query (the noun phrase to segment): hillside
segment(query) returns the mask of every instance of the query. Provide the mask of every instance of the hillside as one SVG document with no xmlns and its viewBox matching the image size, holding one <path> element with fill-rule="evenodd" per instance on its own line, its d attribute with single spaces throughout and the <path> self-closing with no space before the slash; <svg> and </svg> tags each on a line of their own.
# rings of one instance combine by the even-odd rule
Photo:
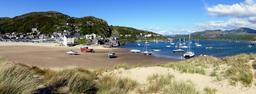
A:
<svg viewBox="0 0 256 94">
<path fill-rule="evenodd" d="M 79 31 L 80 34 L 83 34 L 94 33 L 107 37 L 111 35 L 111 31 L 109 27 L 107 22 L 102 19 L 90 16 L 86 17 L 78 18 L 68 16 L 68 15 L 53 11 L 49 11 L 47 12 L 35 12 L 29 13 L 14 17 L 15 18 L 1 18 L 0 21 L 0 31 L 2 34 L 6 33 L 10 33 L 14 32 L 19 33 L 27 33 L 31 32 L 31 28 L 36 28 L 43 34 L 50 34 L 54 32 L 61 32 L 64 30 L 75 31 Z"/>
<path fill-rule="evenodd" d="M 248 28 L 238 28 L 240 29 L 227 30 L 223 31 L 225 30 L 207 30 L 200 32 L 196 32 L 192 34 L 193 37 L 199 39 L 216 39 L 231 40 L 256 40 L 256 30 L 255 30 Z"/>
<path fill-rule="evenodd" d="M 149 38 L 146 38 L 146 39 L 151 40 L 164 40 L 167 38 L 164 36 L 153 32 L 142 30 L 141 30 L 129 27 L 119 26 L 112 26 L 113 34 L 114 35 L 119 35 L 121 39 L 124 39 L 128 41 L 143 40 L 145 40 L 145 38 L 146 37 L 142 37 L 149 34 L 153 36 Z"/>
<path fill-rule="evenodd" d="M 127 39 L 129 40 L 133 40 L 138 39 L 134 36 L 141 34 L 139 33 L 147 34 L 151 34 L 153 35 L 152 39 L 153 38 L 163 39 L 164 37 L 160 35 L 155 33 L 142 30 L 140 30 L 128 27 L 114 26 L 110 26 L 105 20 L 91 16 L 82 17 L 80 18 L 72 17 L 62 13 L 54 11 L 50 11 L 46 12 L 33 12 L 14 17 L 13 18 L 5 17 L 0 18 L 0 30 L 1 34 L 11 33 L 15 32 L 16 33 L 30 33 L 32 32 L 31 28 L 37 28 L 40 32 L 41 34 L 50 35 L 54 32 L 64 32 L 62 31 L 67 30 L 73 33 L 77 32 L 82 35 L 94 33 L 100 35 L 104 37 L 110 37 L 112 34 L 112 32 L 118 32 L 114 34 L 128 35 L 127 34 L 132 36 Z M 126 38 L 121 36 L 120 36 L 122 38 Z"/>
</svg>

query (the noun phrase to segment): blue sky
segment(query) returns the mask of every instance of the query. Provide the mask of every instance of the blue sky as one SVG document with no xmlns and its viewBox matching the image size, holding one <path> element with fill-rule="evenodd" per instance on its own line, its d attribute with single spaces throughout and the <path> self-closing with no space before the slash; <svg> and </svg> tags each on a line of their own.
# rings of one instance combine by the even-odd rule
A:
<svg viewBox="0 0 256 94">
<path fill-rule="evenodd" d="M 30 12 L 39 11 L 47 11 L 51 10 L 54 11 L 58 11 L 71 16 L 78 17 L 89 16 L 93 16 L 101 18 L 109 22 L 109 24 L 114 25 L 129 26 L 137 28 L 151 30 L 164 34 L 168 34 L 185 33 L 200 29 L 197 28 L 197 24 L 203 23 L 203 25 L 210 21 L 223 21 L 227 20 L 231 18 L 230 16 L 221 16 L 223 17 L 209 15 L 209 8 L 213 7 L 219 4 L 224 4 L 229 5 L 243 3 L 245 0 L 0 0 L 0 17 L 12 17 L 26 13 Z"/>
</svg>

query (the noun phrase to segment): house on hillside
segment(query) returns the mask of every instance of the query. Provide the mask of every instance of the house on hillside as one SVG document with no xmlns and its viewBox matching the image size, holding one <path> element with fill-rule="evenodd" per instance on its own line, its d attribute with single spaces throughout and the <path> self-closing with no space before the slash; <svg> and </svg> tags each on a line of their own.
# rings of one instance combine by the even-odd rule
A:
<svg viewBox="0 0 256 94">
<path fill-rule="evenodd" d="M 64 35 L 63 38 L 63 43 L 62 44 L 66 46 L 71 46 L 75 44 L 75 37 L 74 37 L 70 35 Z"/>
<path fill-rule="evenodd" d="M 96 34 L 92 33 L 93 34 L 89 34 L 85 35 L 85 38 L 89 40 L 92 40 L 96 38 L 98 36 Z"/>
</svg>

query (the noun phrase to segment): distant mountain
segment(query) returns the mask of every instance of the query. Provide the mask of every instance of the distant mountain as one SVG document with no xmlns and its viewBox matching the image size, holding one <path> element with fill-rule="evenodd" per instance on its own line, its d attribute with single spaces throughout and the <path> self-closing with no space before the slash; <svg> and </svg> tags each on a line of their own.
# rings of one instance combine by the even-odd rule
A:
<svg viewBox="0 0 256 94">
<path fill-rule="evenodd" d="M 227 32 L 228 32 L 235 33 L 233 32 L 238 33 L 249 33 L 256 34 L 256 30 L 249 28 L 238 28 L 240 29 L 227 30 Z"/>
<path fill-rule="evenodd" d="M 248 28 L 237 28 L 239 29 L 228 30 L 222 31 L 224 30 L 207 30 L 199 32 L 196 32 L 191 35 L 195 38 L 204 39 L 223 39 L 238 40 L 256 40 L 256 30 Z"/>
</svg>

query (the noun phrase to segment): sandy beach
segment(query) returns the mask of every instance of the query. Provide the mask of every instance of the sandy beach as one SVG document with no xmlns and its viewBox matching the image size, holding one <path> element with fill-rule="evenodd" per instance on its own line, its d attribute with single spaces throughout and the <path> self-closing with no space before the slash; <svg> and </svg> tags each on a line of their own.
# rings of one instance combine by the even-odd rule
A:
<svg viewBox="0 0 256 94">
<path fill-rule="evenodd" d="M 18 63 L 26 64 L 32 66 L 37 66 L 43 68 L 59 68 L 76 67 L 80 67 L 89 69 L 108 68 L 114 68 L 112 67 L 118 64 L 139 65 L 155 65 L 168 63 L 174 60 L 159 58 L 151 56 L 147 56 L 140 54 L 134 54 L 129 52 L 129 50 L 125 49 L 113 48 L 115 49 L 104 48 L 101 46 L 92 46 L 92 47 L 95 51 L 95 53 L 82 53 L 78 50 L 80 46 L 73 47 L 69 47 L 59 46 L 58 44 L 52 43 L 32 43 L 12 42 L 0 42 L 0 56 L 7 60 L 11 62 Z M 114 59 L 110 59 L 106 56 L 109 51 L 113 51 L 117 53 L 118 57 L 118 58 Z M 71 49 L 74 49 L 80 53 L 80 55 L 74 56 L 70 56 L 65 53 Z"/>
</svg>

